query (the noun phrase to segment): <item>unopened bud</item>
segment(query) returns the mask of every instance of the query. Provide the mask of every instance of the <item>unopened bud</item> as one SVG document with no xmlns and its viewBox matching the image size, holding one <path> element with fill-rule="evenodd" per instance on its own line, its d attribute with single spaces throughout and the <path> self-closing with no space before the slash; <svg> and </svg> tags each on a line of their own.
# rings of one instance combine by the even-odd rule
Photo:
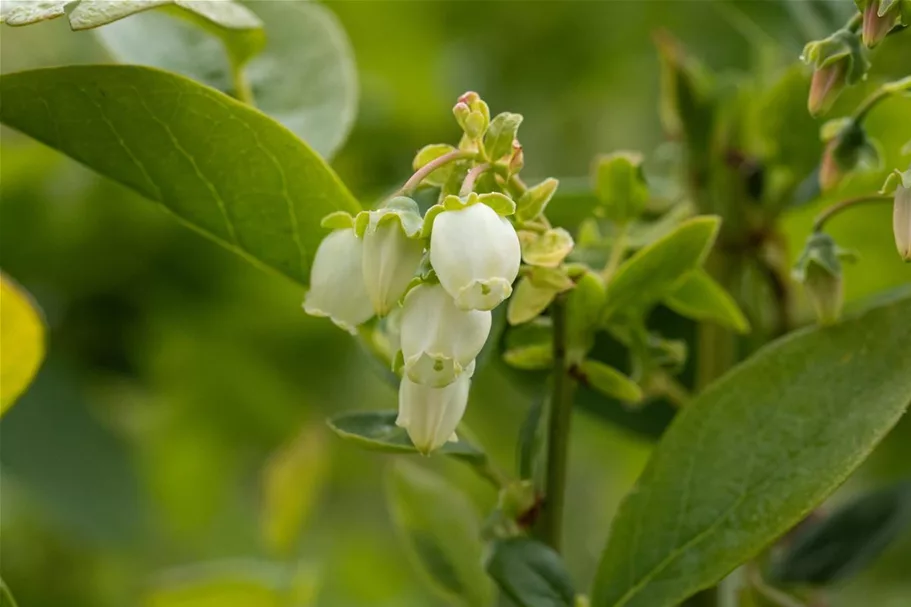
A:
<svg viewBox="0 0 911 607">
<path fill-rule="evenodd" d="M 849 172 L 856 170 L 861 166 L 876 166 L 879 162 L 879 153 L 876 147 L 869 139 L 866 132 L 860 123 L 851 119 L 839 119 L 828 123 L 823 126 L 823 139 L 826 143 L 820 165 L 819 180 L 821 190 L 825 192 L 835 188 Z"/>
<path fill-rule="evenodd" d="M 453 113 L 459 126 L 464 129 L 466 121 L 471 112 L 469 107 L 466 103 L 459 101 L 453 108 Z"/>
<path fill-rule="evenodd" d="M 893 29 L 900 19 L 900 0 L 855 0 L 863 16 L 862 38 L 865 45 L 869 48 L 873 48 Z"/>
<path fill-rule="evenodd" d="M 825 39 L 808 43 L 805 48 L 801 58 L 815 69 L 812 80 L 808 103 L 808 109 L 812 115 L 818 115 L 829 110 L 844 88 L 857 82 L 864 78 L 869 67 L 869 63 L 862 48 L 857 34 L 846 29 L 841 29 Z"/>
<path fill-rule="evenodd" d="M 816 70 L 813 74 L 808 101 L 808 111 L 815 116 L 823 114 L 829 111 L 837 98 L 846 85 L 847 61 L 840 60 Z"/>
<path fill-rule="evenodd" d="M 911 167 L 907 171 L 903 172 L 896 170 L 889 175 L 881 191 L 882 194 L 894 194 L 893 213 L 893 230 L 896 246 L 900 255 L 905 262 L 911 261 Z"/>
<path fill-rule="evenodd" d="M 483 136 L 486 131 L 490 121 L 485 117 L 483 113 L 478 111 L 471 111 L 464 121 L 463 129 L 468 137 L 475 140 Z"/>
<path fill-rule="evenodd" d="M 508 167 L 509 173 L 512 175 L 519 173 L 524 167 L 524 154 L 522 145 L 515 139 L 512 144 L 512 152 L 509 160 Z"/>
<path fill-rule="evenodd" d="M 839 317 L 843 304 L 843 287 L 841 263 L 839 259 L 839 250 L 833 239 L 827 234 L 819 232 L 811 235 L 808 240 L 806 246 L 793 271 L 794 278 L 803 284 L 810 300 L 816 312 L 819 323 L 824 325 L 834 323 Z"/>
<path fill-rule="evenodd" d="M 458 99 L 458 103 L 463 103 L 467 105 L 470 105 L 479 101 L 480 97 L 477 92 L 471 91 L 467 91 L 461 95 Z"/>
<path fill-rule="evenodd" d="M 911 187 L 898 186 L 895 192 L 893 211 L 893 229 L 896 246 L 900 255 L 905 262 L 911 262 Z"/>
</svg>

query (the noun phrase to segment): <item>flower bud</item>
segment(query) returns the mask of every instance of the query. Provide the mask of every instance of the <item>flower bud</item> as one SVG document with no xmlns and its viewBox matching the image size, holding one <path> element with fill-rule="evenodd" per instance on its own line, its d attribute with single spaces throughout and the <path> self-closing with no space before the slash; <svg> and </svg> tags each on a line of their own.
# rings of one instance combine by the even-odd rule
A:
<svg viewBox="0 0 911 607">
<path fill-rule="evenodd" d="M 522 146 L 517 139 L 512 142 L 512 151 L 509 157 L 508 168 L 510 175 L 518 174 L 524 167 L 524 154 Z"/>
<path fill-rule="evenodd" d="M 385 210 L 371 212 L 369 221 L 363 236 L 363 280 L 377 315 L 384 316 L 390 312 L 405 292 L 421 262 L 423 254 L 423 242 L 419 239 L 411 237 L 406 233 L 402 218 L 396 212 L 389 212 Z M 417 215 L 418 223 L 421 216 Z"/>
<path fill-rule="evenodd" d="M 317 317 L 329 317 L 336 325 L 352 334 L 356 334 L 356 326 L 371 318 L 374 312 L 372 303 L 364 284 L 362 264 L 363 254 L 363 243 L 357 236 L 353 228 L 346 228 L 334 231 L 324 238 L 317 250 L 311 271 L 310 288 L 306 294 L 303 306 L 306 313 Z"/>
<path fill-rule="evenodd" d="M 422 284 L 410 291 L 404 301 L 401 319 L 400 337 L 405 373 L 412 382 L 438 388 L 450 384 L 460 376 L 476 357 L 483 347 L 491 330 L 492 314 L 486 311 L 467 311 L 457 308 L 449 294 L 439 285 Z"/>
<path fill-rule="evenodd" d="M 902 259 L 907 262 L 911 261 L 911 187 L 907 187 L 900 185 L 895 189 L 893 212 L 893 229 L 896 246 Z"/>
<path fill-rule="evenodd" d="M 426 455 L 442 446 L 448 441 L 457 441 L 455 431 L 466 410 L 471 380 L 475 365 L 473 360 L 456 381 L 443 387 L 433 387 L 413 382 L 407 376 L 402 379 L 399 391 L 399 410 L 396 425 L 405 428 L 412 442 L 418 451 Z"/>
<path fill-rule="evenodd" d="M 469 106 L 464 102 L 459 101 L 453 108 L 453 115 L 455 116 L 456 120 L 460 127 L 465 128 L 465 123 L 467 118 L 471 112 Z"/>
<path fill-rule="evenodd" d="M 900 0 L 887 0 L 883 2 L 879 0 L 854 0 L 863 16 L 862 38 L 865 45 L 869 48 L 875 47 L 892 29 L 900 20 Z"/>
<path fill-rule="evenodd" d="M 794 278 L 805 285 L 807 293 L 816 312 L 819 323 L 824 325 L 834 323 L 840 315 L 843 303 L 843 288 L 841 264 L 839 258 L 840 252 L 832 237 L 823 233 L 814 233 L 809 238 L 804 250 L 793 271 Z"/>
<path fill-rule="evenodd" d="M 455 300 L 457 306 L 464 310 L 491 310 L 510 295 L 521 261 L 521 250 L 518 237 L 512 224 L 487 205 L 482 203 L 476 203 L 461 209 L 442 211 L 434 220 L 431 238 L 430 257 L 431 263 L 443 287 Z"/>
<path fill-rule="evenodd" d="M 815 70 L 812 78 L 808 104 L 809 112 L 814 116 L 828 111 L 844 88 L 859 81 L 866 75 L 869 65 L 856 34 L 843 28 L 825 39 L 811 42 L 807 44 L 801 57 L 805 62 L 814 66 Z"/>
<path fill-rule="evenodd" d="M 826 142 L 820 166 L 819 177 L 820 188 L 824 192 L 831 190 L 838 185 L 847 174 L 861 166 L 867 165 L 874 166 L 879 163 L 879 152 L 860 123 L 851 119 L 831 120 L 823 126 L 823 138 Z"/>
</svg>

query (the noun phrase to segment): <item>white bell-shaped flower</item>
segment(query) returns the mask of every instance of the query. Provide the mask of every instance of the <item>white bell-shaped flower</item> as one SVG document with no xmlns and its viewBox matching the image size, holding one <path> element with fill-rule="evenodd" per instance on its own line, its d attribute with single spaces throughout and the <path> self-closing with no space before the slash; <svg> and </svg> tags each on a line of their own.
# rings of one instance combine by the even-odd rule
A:
<svg viewBox="0 0 911 607">
<path fill-rule="evenodd" d="M 358 325 L 370 319 L 374 313 L 372 304 L 363 281 L 362 260 L 363 242 L 357 237 L 353 228 L 347 228 L 334 231 L 324 238 L 317 250 L 310 275 L 310 288 L 305 297 L 303 306 L 306 313 L 320 317 L 329 317 L 336 325 L 352 334 L 356 334 Z"/>
<path fill-rule="evenodd" d="M 400 342 L 406 376 L 413 382 L 432 387 L 442 387 L 452 383 L 461 375 L 482 349 L 490 331 L 492 320 L 490 311 L 467 311 L 459 309 L 445 290 L 439 285 L 421 284 L 407 294 L 402 309 L 400 332 Z"/>
<path fill-rule="evenodd" d="M 415 447 L 425 455 L 439 448 L 449 441 L 457 440 L 455 431 L 466 410 L 471 380 L 475 365 L 473 360 L 456 381 L 444 387 L 436 388 L 413 382 L 407 376 L 402 379 L 399 392 L 399 410 L 396 425 L 405 428 Z"/>
<path fill-rule="evenodd" d="M 894 196 L 893 219 L 893 229 L 896 246 L 900 255 L 904 261 L 911 261 L 911 188 L 900 185 L 896 188 Z"/>
<path fill-rule="evenodd" d="M 392 213 L 384 214 L 373 212 L 363 236 L 363 280 L 377 316 L 385 316 L 393 309 L 406 290 L 421 262 L 423 251 L 423 243 L 420 239 L 409 238 L 398 216 Z"/>
<path fill-rule="evenodd" d="M 520 242 L 513 226 L 490 207 L 482 203 L 477 203 L 458 210 L 446 210 L 435 217 L 431 234 L 430 260 L 440 282 L 455 301 L 457 306 L 464 310 L 491 310 L 511 295 L 513 282 L 517 276 L 521 260 Z"/>
</svg>

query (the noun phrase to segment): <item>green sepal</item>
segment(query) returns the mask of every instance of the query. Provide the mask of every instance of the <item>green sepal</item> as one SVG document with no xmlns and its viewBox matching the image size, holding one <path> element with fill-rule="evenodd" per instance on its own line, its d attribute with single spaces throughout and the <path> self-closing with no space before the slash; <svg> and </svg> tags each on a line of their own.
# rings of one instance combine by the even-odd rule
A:
<svg viewBox="0 0 911 607">
<path fill-rule="evenodd" d="M 528 265 L 552 268 L 558 267 L 573 249 L 575 243 L 570 233 L 562 228 L 551 228 L 541 234 L 525 230 L 519 231 L 519 237 L 522 248 L 522 258 Z"/>
<path fill-rule="evenodd" d="M 518 282 L 516 287 L 509 300 L 507 310 L 507 322 L 511 325 L 517 325 L 531 321 L 546 310 L 560 291 L 552 287 L 535 284 L 528 276 L 523 276 Z"/>
<path fill-rule="evenodd" d="M 324 216 L 319 225 L 324 228 L 333 230 L 355 228 L 355 217 L 349 213 L 344 211 L 336 211 Z"/>
<path fill-rule="evenodd" d="M 519 199 L 516 206 L 516 220 L 521 223 L 527 222 L 533 220 L 542 214 L 556 191 L 559 184 L 558 180 L 553 178 L 549 178 L 536 185 L 528 189 Z"/>
<path fill-rule="evenodd" d="M 433 224 L 436 217 L 441 213 L 447 210 L 445 204 L 437 204 L 430 207 L 426 212 L 424 216 L 421 234 L 421 237 L 428 238 L 431 236 Z M 453 197 L 449 196 L 447 200 Z"/>
<path fill-rule="evenodd" d="M 505 217 L 516 213 L 516 204 L 511 198 L 504 194 L 497 192 L 491 192 L 478 195 L 477 202 L 483 203 L 491 208 L 501 216 Z M 471 197 L 469 197 L 469 202 L 464 206 L 470 206 Z"/>
<path fill-rule="evenodd" d="M 801 58 L 804 62 L 818 70 L 835 64 L 840 61 L 848 61 L 845 77 L 848 85 L 855 84 L 864 78 L 870 66 L 869 62 L 864 51 L 858 34 L 845 29 L 841 29 L 824 39 L 810 42 L 804 48 Z"/>
<path fill-rule="evenodd" d="M 893 195 L 899 186 L 907 189 L 911 189 L 911 165 L 908 170 L 902 172 L 897 169 L 894 170 L 888 175 L 884 184 L 880 190 L 880 193 L 886 195 Z"/>
<path fill-rule="evenodd" d="M 523 120 L 523 115 L 508 112 L 504 112 L 495 116 L 490 123 L 484 139 L 485 148 L 490 160 L 495 161 L 499 160 L 512 152 L 512 146 L 513 142 L 516 138 L 518 129 Z"/>
</svg>

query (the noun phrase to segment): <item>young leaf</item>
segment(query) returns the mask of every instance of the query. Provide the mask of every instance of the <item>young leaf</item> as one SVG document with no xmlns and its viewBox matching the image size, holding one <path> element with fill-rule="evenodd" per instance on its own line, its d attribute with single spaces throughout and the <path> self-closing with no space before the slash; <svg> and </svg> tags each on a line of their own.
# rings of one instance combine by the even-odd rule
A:
<svg viewBox="0 0 911 607">
<path fill-rule="evenodd" d="M 146 65 L 176 72 L 225 92 L 236 93 L 229 58 L 211 34 L 216 34 L 226 45 L 235 63 L 241 65 L 252 94 L 252 103 L 296 134 L 323 157 L 330 157 L 344 141 L 353 123 L 357 109 L 357 75 L 350 42 L 334 14 L 322 4 L 310 2 L 253 2 L 246 5 L 263 23 L 267 34 L 264 47 L 261 42 L 251 48 L 251 39 L 263 31 L 198 27 L 192 23 L 153 10 L 98 29 L 94 32 L 111 51 L 115 58 L 124 63 Z M 246 59 L 255 54 L 248 64 Z"/>
<path fill-rule="evenodd" d="M 524 537 L 497 540 L 492 543 L 486 565 L 487 572 L 495 581 L 503 593 L 519 607 L 573 607 L 575 599 L 574 586 L 559 555 L 543 543 Z"/>
<path fill-rule="evenodd" d="M 911 525 L 911 482 L 903 482 L 862 496 L 822 520 L 804 523 L 786 549 L 784 554 L 773 566 L 770 578 L 778 583 L 826 585 L 846 579 L 868 566 Z"/>
<path fill-rule="evenodd" d="M 911 298 L 905 298 L 837 325 L 796 332 L 766 347 L 715 383 L 682 410 L 664 436 L 633 491 L 620 508 L 596 575 L 592 606 L 662 607 L 674 605 L 699 590 L 710 586 L 799 521 L 845 480 L 900 418 L 911 399 L 911 327 Z"/>
<path fill-rule="evenodd" d="M 704 271 L 700 269 L 690 273 L 682 283 L 671 293 L 665 298 L 664 303 L 680 315 L 697 320 L 709 320 L 741 333 L 747 333 L 750 329 L 749 322 L 732 297 L 715 281 Z"/>
<path fill-rule="evenodd" d="M 467 607 L 484 607 L 492 603 L 492 588 L 481 566 L 482 549 L 480 524 L 474 508 L 465 495 L 439 476 L 414 464 L 401 461 L 391 468 L 387 483 L 389 506 L 396 524 L 401 531 L 418 567 L 427 575 L 431 585 L 445 597 Z"/>
<path fill-rule="evenodd" d="M 520 279 L 513 294 L 509 299 L 507 311 L 507 320 L 510 325 L 518 325 L 532 320 L 544 312 L 559 292 L 559 289 L 547 286 L 537 286 L 529 277 L 525 276 Z"/>
<path fill-rule="evenodd" d="M 0 76 L 0 121 L 68 155 L 96 171 L 161 204 L 187 224 L 231 250 L 306 285 L 314 252 L 325 233 L 319 226 L 321 218 L 336 210 L 358 213 L 360 205 L 321 158 L 286 129 L 259 112 L 220 93 L 177 75 L 143 67 L 106 65 L 102 66 L 73 66 L 22 72 Z"/>
<path fill-rule="evenodd" d="M 0 273 L 0 417 L 28 387 L 42 363 L 45 355 L 45 325 L 41 315 L 28 293 L 4 274 Z"/>
<path fill-rule="evenodd" d="M 504 112 L 493 118 L 488 128 L 485 138 L 485 142 L 486 150 L 491 160 L 498 160 L 507 154 L 511 152 L 513 141 L 515 140 L 518 129 L 521 124 L 523 119 L 522 115 L 508 112 Z"/>
<path fill-rule="evenodd" d="M 328 424 L 332 430 L 342 438 L 353 442 L 366 449 L 390 453 L 417 454 L 418 452 L 411 442 L 405 429 L 395 425 L 397 411 L 376 411 L 374 412 L 365 412 L 343 413 L 328 420 Z M 435 452 L 474 462 L 483 462 L 487 456 L 476 447 L 463 440 L 456 442 L 449 442 Z"/>
<path fill-rule="evenodd" d="M 599 159 L 595 172 L 596 192 L 608 218 L 616 222 L 625 223 L 638 217 L 644 208 L 649 196 L 649 192 L 642 169 L 643 158 L 640 154 L 632 152 L 618 152 Z"/>
<path fill-rule="evenodd" d="M 533 321 L 511 329 L 506 336 L 503 359 L 509 366 L 523 370 L 540 370 L 549 369 L 553 363 L 553 347 L 552 343 L 553 335 L 552 326 L 549 318 L 539 317 Z"/>
<path fill-rule="evenodd" d="M 673 293 L 686 278 L 688 273 L 700 267 L 715 241 L 721 219 L 714 216 L 702 216 L 684 222 L 667 236 L 640 250 L 621 265 L 607 286 L 606 305 L 601 322 L 606 322 L 615 312 L 632 307 L 646 307 Z"/>
<path fill-rule="evenodd" d="M 643 399 L 643 393 L 640 387 L 631 379 L 610 366 L 595 360 L 587 359 L 580 364 L 577 371 L 579 381 L 591 387 L 602 394 L 623 401 L 637 403 Z"/>
</svg>

